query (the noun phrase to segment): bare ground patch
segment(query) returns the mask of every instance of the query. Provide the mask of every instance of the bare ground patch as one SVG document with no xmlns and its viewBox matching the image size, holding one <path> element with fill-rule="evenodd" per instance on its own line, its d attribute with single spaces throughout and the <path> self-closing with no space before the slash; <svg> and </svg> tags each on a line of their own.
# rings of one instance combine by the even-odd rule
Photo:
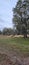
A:
<svg viewBox="0 0 29 65">
<path fill-rule="evenodd" d="M 18 57 L 16 53 L 12 52 L 8 53 L 10 52 L 2 52 L 1 50 L 0 55 L 0 65 L 29 65 L 29 56 L 27 57 L 22 56 L 24 55 L 21 56 L 21 53 Z"/>
</svg>

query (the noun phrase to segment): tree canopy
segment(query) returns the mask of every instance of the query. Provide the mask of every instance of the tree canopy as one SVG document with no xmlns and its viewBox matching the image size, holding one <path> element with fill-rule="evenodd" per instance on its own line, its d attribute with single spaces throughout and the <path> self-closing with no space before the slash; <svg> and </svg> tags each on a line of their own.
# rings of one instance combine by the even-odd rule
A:
<svg viewBox="0 0 29 65">
<path fill-rule="evenodd" d="M 18 2 L 16 4 L 15 8 L 13 8 L 13 23 L 16 28 L 19 34 L 20 32 L 21 31 L 22 31 L 22 29 L 23 25 L 27 32 L 27 26 L 29 19 L 29 0 L 18 0 Z M 22 32 L 21 32 L 21 33 L 22 33 Z"/>
</svg>

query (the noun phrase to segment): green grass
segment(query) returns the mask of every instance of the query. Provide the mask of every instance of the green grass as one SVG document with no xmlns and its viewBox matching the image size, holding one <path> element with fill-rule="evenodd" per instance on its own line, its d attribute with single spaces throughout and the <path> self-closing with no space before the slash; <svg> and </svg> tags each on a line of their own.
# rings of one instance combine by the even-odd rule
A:
<svg viewBox="0 0 29 65">
<path fill-rule="evenodd" d="M 29 53 L 29 38 L 26 38 L 26 39 L 19 37 L 21 38 L 11 38 L 7 37 L 9 38 L 0 38 L 0 46 L 1 50 L 2 48 L 9 51 L 14 51 L 18 53 L 19 55 L 19 51 L 23 53 Z"/>
</svg>

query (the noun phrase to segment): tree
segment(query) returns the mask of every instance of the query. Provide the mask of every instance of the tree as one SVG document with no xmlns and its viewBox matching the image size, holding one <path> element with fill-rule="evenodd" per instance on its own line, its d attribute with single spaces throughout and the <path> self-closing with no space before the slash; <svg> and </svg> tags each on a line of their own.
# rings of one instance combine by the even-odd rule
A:
<svg viewBox="0 0 29 65">
<path fill-rule="evenodd" d="M 9 28 L 4 28 L 2 32 L 3 32 L 3 35 L 13 35 L 15 33 L 13 29 Z"/>
<path fill-rule="evenodd" d="M 23 24 L 22 29 L 22 33 L 24 36 L 24 38 L 27 38 L 27 30 L 25 24 Z"/>
<path fill-rule="evenodd" d="M 4 28 L 2 32 L 3 32 L 3 35 L 7 35 L 7 30 L 8 32 L 7 28 Z"/>
<path fill-rule="evenodd" d="M 0 34 L 1 36 L 2 32 L 0 29 Z"/>
<path fill-rule="evenodd" d="M 18 0 L 18 1 L 15 8 L 13 8 L 13 23 L 16 28 L 19 34 L 20 31 L 22 34 L 21 30 L 25 33 L 22 33 L 26 35 L 23 36 L 27 37 L 27 22 L 29 18 L 29 0 Z M 25 29 L 22 30 L 23 27 Z M 24 27 L 22 26 L 25 25 Z"/>
</svg>

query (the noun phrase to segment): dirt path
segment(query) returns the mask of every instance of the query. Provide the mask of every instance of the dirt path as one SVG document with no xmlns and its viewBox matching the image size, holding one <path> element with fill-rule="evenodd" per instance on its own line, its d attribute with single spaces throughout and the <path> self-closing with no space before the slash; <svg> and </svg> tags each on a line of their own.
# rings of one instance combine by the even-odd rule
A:
<svg viewBox="0 0 29 65">
<path fill-rule="evenodd" d="M 21 58 L 21 55 L 17 56 L 16 52 L 10 51 L 10 52 L 7 50 L 3 51 L 5 50 L 0 48 L 0 65 L 29 65 L 29 57 L 24 58 L 23 55 Z"/>
</svg>

